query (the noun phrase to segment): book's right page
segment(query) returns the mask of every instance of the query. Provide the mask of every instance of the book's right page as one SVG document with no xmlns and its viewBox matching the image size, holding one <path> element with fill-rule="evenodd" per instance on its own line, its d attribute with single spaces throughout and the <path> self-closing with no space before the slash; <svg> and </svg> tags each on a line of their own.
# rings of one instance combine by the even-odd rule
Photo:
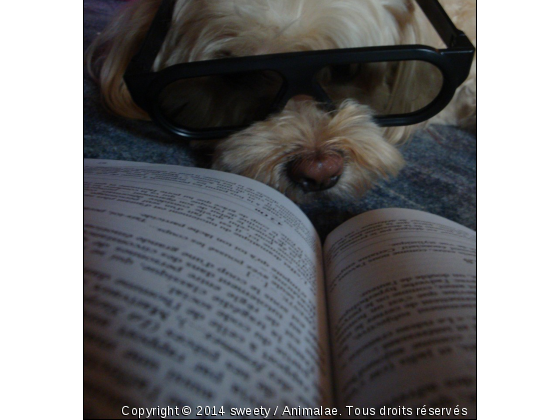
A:
<svg viewBox="0 0 560 420">
<path fill-rule="evenodd" d="M 382 209 L 365 213 L 346 222 L 328 236 L 324 247 L 326 283 L 336 393 L 338 404 L 346 415 L 366 414 L 384 417 L 390 415 L 422 418 L 432 416 L 474 418 L 476 413 L 476 233 L 471 230 L 441 217 L 414 210 L 396 209 Z"/>
</svg>

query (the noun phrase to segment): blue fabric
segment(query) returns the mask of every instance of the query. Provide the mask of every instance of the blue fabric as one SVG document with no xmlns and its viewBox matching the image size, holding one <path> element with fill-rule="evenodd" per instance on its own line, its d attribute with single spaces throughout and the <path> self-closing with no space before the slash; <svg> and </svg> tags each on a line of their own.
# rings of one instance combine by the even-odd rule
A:
<svg viewBox="0 0 560 420">
<path fill-rule="evenodd" d="M 383 182 L 356 202 L 319 202 L 302 206 L 303 211 L 310 217 L 322 237 L 348 218 L 372 209 L 391 207 L 419 209 L 442 216 L 476 230 L 476 134 L 448 126 L 433 126 L 417 133 L 411 141 L 401 150 L 408 164 L 397 177 Z M 196 166 L 202 158 L 191 151 L 185 141 L 171 136 L 150 122 L 129 120 L 110 114 L 101 104 L 98 89 L 84 70 L 84 158 L 113 159 L 192 166 Z M 114 0 L 84 0 L 84 50 L 103 28 L 114 13 L 125 2 Z"/>
</svg>

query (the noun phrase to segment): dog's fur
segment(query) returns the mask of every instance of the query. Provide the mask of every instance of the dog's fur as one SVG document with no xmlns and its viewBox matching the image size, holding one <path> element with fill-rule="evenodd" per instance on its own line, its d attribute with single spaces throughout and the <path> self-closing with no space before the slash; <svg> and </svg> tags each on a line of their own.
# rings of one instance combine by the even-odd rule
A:
<svg viewBox="0 0 560 420">
<path fill-rule="evenodd" d="M 327 112 L 309 97 L 295 97 L 290 100 L 284 110 L 215 144 L 212 167 L 257 179 L 279 190 L 298 203 L 318 198 L 345 199 L 357 197 L 373 186 L 377 178 L 396 174 L 403 165 L 403 159 L 397 148 L 418 126 L 380 128 L 373 123 L 370 115 L 383 109 L 401 112 L 419 104 L 405 103 L 395 92 L 424 92 L 426 86 L 436 83 L 432 74 L 411 64 L 407 67 L 387 66 L 382 74 L 363 72 L 354 84 L 347 84 L 328 92 L 338 100 L 336 110 Z M 412 0 L 236 0 L 177 0 L 171 29 L 154 64 L 155 71 L 177 63 L 226 57 L 298 51 L 383 45 L 412 44 L 443 45 L 417 5 Z M 90 72 L 99 83 L 105 104 L 116 113 L 129 118 L 144 119 L 149 118 L 132 100 L 122 79 L 127 64 L 137 51 L 160 4 L 160 0 L 135 0 L 122 9 L 89 48 L 86 58 Z M 475 120 L 475 62 L 470 76 L 458 90 L 452 102 L 430 122 L 459 125 L 473 124 Z M 455 23 L 475 43 L 475 0 L 439 0 Z M 202 95 L 199 99 L 202 120 L 207 115 L 224 117 L 233 110 L 224 95 L 218 101 L 210 95 Z M 342 100 L 350 94 L 361 96 L 363 105 L 352 99 Z M 319 183 L 317 188 L 305 188 L 308 178 Z"/>
</svg>

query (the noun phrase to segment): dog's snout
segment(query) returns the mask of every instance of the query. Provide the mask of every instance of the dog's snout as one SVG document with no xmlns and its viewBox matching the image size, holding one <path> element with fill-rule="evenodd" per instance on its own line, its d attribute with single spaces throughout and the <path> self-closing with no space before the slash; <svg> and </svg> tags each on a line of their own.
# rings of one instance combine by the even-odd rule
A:
<svg viewBox="0 0 560 420">
<path fill-rule="evenodd" d="M 338 153 L 330 153 L 328 154 L 320 154 L 309 157 L 299 158 L 291 162 L 287 168 L 288 175 L 291 180 L 305 192 L 311 192 L 325 190 L 333 187 L 338 181 L 343 171 L 344 163 L 343 157 Z"/>
</svg>

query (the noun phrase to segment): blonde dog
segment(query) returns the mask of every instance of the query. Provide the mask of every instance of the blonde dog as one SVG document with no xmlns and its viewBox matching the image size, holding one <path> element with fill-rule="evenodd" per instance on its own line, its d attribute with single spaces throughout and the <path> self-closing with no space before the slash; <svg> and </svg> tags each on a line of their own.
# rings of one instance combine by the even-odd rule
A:
<svg viewBox="0 0 560 420">
<path fill-rule="evenodd" d="M 212 168 L 257 179 L 279 190 L 293 200 L 302 203 L 317 199 L 350 199 L 358 197 L 373 186 L 378 178 L 396 174 L 404 163 L 398 148 L 421 124 L 383 127 L 376 123 L 375 115 L 406 113 L 420 109 L 434 98 L 440 90 L 442 76 L 433 65 L 419 61 L 326 66 L 316 77 L 323 89 L 333 101 L 333 106 L 327 110 L 317 98 L 305 93 L 292 96 L 282 109 L 270 115 L 263 111 L 263 102 L 276 94 L 268 91 L 273 84 L 274 74 L 217 77 L 183 82 L 168 89 L 159 106 L 176 119 L 188 118 L 191 125 L 207 126 L 245 124 L 243 129 L 212 143 L 214 147 Z M 442 47 L 443 43 L 416 3 L 410 0 L 275 0 L 271 1 L 177 0 L 174 5 L 171 26 L 153 63 L 152 71 L 157 71 L 179 63 L 268 54 L 376 46 L 419 44 Z M 160 6 L 161 0 L 135 0 L 121 10 L 88 49 L 86 56 L 89 70 L 100 86 L 104 103 L 115 113 L 129 118 L 148 119 L 148 113 L 135 103 L 123 79 L 127 66 L 138 51 Z M 445 109 L 427 122 L 460 125 L 474 124 L 475 118 L 475 62 L 469 74 Z M 475 0 L 442 0 L 441 4 L 454 22 L 475 43 Z"/>
</svg>

